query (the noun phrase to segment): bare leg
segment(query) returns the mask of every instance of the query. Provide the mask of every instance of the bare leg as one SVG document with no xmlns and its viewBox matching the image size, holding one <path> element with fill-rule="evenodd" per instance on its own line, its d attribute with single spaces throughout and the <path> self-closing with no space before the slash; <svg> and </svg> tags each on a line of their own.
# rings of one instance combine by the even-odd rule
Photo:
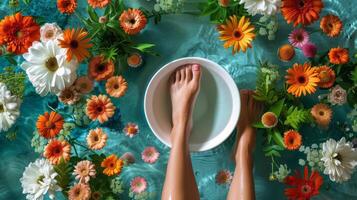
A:
<svg viewBox="0 0 357 200">
<path fill-rule="evenodd" d="M 236 166 L 233 179 L 230 188 L 227 199 L 230 200 L 254 200 L 255 198 L 254 182 L 253 177 L 253 160 L 252 156 L 255 145 L 256 131 L 251 125 L 253 123 L 257 120 L 257 118 L 261 113 L 262 105 L 254 100 L 252 96 L 254 92 L 250 91 L 244 90 L 241 93 L 241 115 L 237 127 L 237 137 L 236 146 L 234 152 L 234 157 Z"/>
<path fill-rule="evenodd" d="M 194 200 L 199 199 L 199 194 L 194 175 L 190 158 L 188 141 L 192 122 L 192 111 L 196 97 L 199 91 L 200 77 L 201 73 L 199 65 L 194 64 L 192 65 L 187 65 L 179 68 L 173 73 L 170 79 L 170 90 L 172 105 L 172 121 L 173 127 L 171 133 L 171 141 L 172 147 L 168 163 L 166 175 L 162 195 L 162 200 Z"/>
</svg>

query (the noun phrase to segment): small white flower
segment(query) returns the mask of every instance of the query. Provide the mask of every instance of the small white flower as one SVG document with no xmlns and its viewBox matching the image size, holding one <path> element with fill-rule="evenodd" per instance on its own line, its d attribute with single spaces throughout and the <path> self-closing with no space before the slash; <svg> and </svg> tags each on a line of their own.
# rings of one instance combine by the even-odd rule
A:
<svg viewBox="0 0 357 200">
<path fill-rule="evenodd" d="M 50 40 L 46 42 L 34 42 L 32 46 L 29 49 L 28 53 L 25 53 L 23 56 L 26 61 L 23 62 L 21 66 L 26 72 L 31 82 L 36 89 L 36 92 L 42 96 L 44 96 L 50 93 L 58 94 L 67 87 L 73 84 L 77 77 L 76 71 L 78 64 L 74 59 L 67 63 L 66 56 L 66 50 L 59 47 L 58 42 Z"/>
<path fill-rule="evenodd" d="M 44 200 L 44 195 L 49 194 L 50 199 L 54 199 L 56 191 L 61 191 L 61 188 L 57 185 L 56 176 L 58 175 L 54 170 L 53 166 L 49 162 L 48 160 L 41 158 L 43 159 L 38 159 L 34 162 L 31 163 L 26 167 L 22 177 L 20 180 L 23 189 L 23 193 L 26 194 L 26 199 L 33 200 Z"/>
<path fill-rule="evenodd" d="M 298 165 L 305 166 L 306 164 L 305 160 L 301 159 L 299 159 L 298 163 L 300 164 Z"/>
<path fill-rule="evenodd" d="M 62 34 L 63 33 L 61 29 L 57 24 L 58 23 L 45 23 L 40 29 L 40 38 L 42 42 L 46 42 L 50 40 L 55 40 L 59 38 Z"/>
<path fill-rule="evenodd" d="M 244 4 L 244 8 L 247 9 L 248 13 L 254 16 L 254 15 L 258 14 L 265 15 L 272 15 L 276 13 L 278 11 L 281 4 L 281 0 L 240 0 L 240 4 Z"/>
<path fill-rule="evenodd" d="M 279 182 L 281 182 L 290 174 L 291 170 L 288 169 L 286 164 L 282 165 L 280 165 L 278 171 L 274 172 L 275 177 L 277 178 Z"/>
<path fill-rule="evenodd" d="M 324 163 L 325 169 L 323 173 L 329 175 L 331 180 L 337 182 L 341 182 L 346 181 L 350 179 L 354 169 L 357 165 L 357 151 L 353 147 L 351 143 L 346 141 L 344 137 L 339 141 L 337 143 L 334 139 L 330 139 L 323 143 L 322 152 L 323 156 L 321 159 Z"/>
<path fill-rule="evenodd" d="M 16 120 L 20 114 L 20 100 L 15 96 L 11 95 L 11 93 L 7 88 L 5 84 L 0 82 L 0 132 L 5 131 L 7 131 L 16 121 Z"/>
<path fill-rule="evenodd" d="M 329 102 L 333 105 L 342 105 L 346 103 L 347 101 L 347 92 L 343 88 L 338 85 L 336 85 L 336 86 L 332 88 L 330 93 L 328 94 L 327 98 Z"/>
</svg>

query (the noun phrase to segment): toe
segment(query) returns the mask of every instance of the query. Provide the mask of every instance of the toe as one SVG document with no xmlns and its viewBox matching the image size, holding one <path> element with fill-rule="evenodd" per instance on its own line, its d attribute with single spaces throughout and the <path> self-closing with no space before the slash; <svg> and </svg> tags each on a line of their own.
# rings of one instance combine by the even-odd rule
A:
<svg viewBox="0 0 357 200">
<path fill-rule="evenodd" d="M 198 64 L 193 64 L 192 67 L 193 80 L 195 81 L 199 81 L 201 76 L 201 66 Z"/>
<path fill-rule="evenodd" d="M 192 75 L 193 77 L 192 72 L 192 65 L 188 65 L 185 67 L 186 79 L 187 81 L 191 81 L 192 79 Z"/>
<path fill-rule="evenodd" d="M 168 82 L 169 80 L 169 84 L 171 84 L 175 83 L 176 75 L 177 74 L 173 73 L 170 75 Z"/>
<path fill-rule="evenodd" d="M 186 78 L 185 67 L 181 67 L 180 70 L 180 74 L 181 78 L 180 81 L 185 81 Z"/>
<path fill-rule="evenodd" d="M 175 73 L 175 82 L 179 82 L 181 78 L 180 70 L 176 70 Z"/>
</svg>

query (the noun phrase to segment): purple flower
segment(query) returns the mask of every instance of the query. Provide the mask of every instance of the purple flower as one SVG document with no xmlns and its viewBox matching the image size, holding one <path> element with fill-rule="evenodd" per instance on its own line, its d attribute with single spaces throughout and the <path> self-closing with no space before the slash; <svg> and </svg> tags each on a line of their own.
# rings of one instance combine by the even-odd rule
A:
<svg viewBox="0 0 357 200">
<path fill-rule="evenodd" d="M 309 42 L 309 35 L 305 30 L 300 28 L 301 29 L 296 29 L 294 30 L 290 33 L 288 38 L 290 43 L 294 46 L 298 48 L 302 48 L 303 46 Z"/>
<path fill-rule="evenodd" d="M 303 46 L 302 47 L 302 51 L 305 57 L 309 58 L 313 58 L 316 54 L 317 53 L 317 49 L 316 45 L 315 45 L 312 43 L 309 42 L 307 43 Z"/>
</svg>

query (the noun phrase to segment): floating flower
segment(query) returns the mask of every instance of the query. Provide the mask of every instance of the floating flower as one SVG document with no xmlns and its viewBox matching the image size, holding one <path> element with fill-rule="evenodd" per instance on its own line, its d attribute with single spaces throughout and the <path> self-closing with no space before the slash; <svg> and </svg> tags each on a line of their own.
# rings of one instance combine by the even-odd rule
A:
<svg viewBox="0 0 357 200">
<path fill-rule="evenodd" d="M 320 103 L 313 106 L 311 110 L 311 114 L 317 124 L 323 127 L 328 127 L 329 124 L 331 120 L 332 116 L 332 111 L 330 107 L 325 104 Z"/>
<path fill-rule="evenodd" d="M 19 55 L 27 52 L 29 47 L 31 46 L 34 41 L 38 41 L 40 38 L 40 27 L 31 16 L 23 16 L 20 12 L 10 16 L 5 16 L 5 18 L 0 21 L 0 46 L 5 44 L 8 52 L 13 53 Z"/>
<path fill-rule="evenodd" d="M 127 63 L 130 67 L 135 68 L 140 67 L 142 65 L 143 61 L 142 56 L 138 53 L 133 53 L 129 55 L 127 59 Z"/>
<path fill-rule="evenodd" d="M 250 19 L 244 16 L 239 19 L 239 22 L 236 15 L 232 15 L 234 16 L 230 16 L 230 18 L 226 20 L 226 24 L 219 25 L 218 28 L 220 35 L 220 40 L 225 41 L 224 46 L 224 48 L 228 48 L 233 46 L 232 53 L 234 54 L 240 51 L 246 52 L 247 48 L 251 48 L 252 47 L 251 43 L 254 38 L 255 38 L 254 27 L 250 22 Z"/>
<path fill-rule="evenodd" d="M 264 126 L 264 127 L 268 128 L 272 128 L 276 126 L 278 122 L 278 119 L 275 113 L 271 112 L 267 112 L 263 114 L 261 118 L 261 121 Z"/>
<path fill-rule="evenodd" d="M 87 116 L 92 120 L 97 120 L 101 123 L 108 121 L 108 119 L 114 115 L 115 111 L 115 107 L 109 98 L 105 95 L 101 95 L 97 96 L 93 95 L 90 99 L 87 100 L 87 104 L 86 111 Z"/>
<path fill-rule="evenodd" d="M 289 130 L 284 133 L 284 144 L 286 149 L 291 150 L 298 150 L 302 143 L 302 138 L 299 132 L 293 130 Z"/>
<path fill-rule="evenodd" d="M 319 76 L 320 82 L 318 84 L 319 87 L 322 88 L 328 88 L 332 87 L 334 83 L 336 78 L 334 70 L 329 67 L 325 65 L 317 68 L 318 78 Z"/>
<path fill-rule="evenodd" d="M 239 4 L 244 4 L 244 8 L 248 11 L 247 12 L 253 16 L 257 14 L 266 15 L 271 15 L 275 14 L 278 10 L 280 6 L 281 2 L 281 0 L 240 0 Z"/>
<path fill-rule="evenodd" d="M 115 67 L 113 62 L 111 61 L 105 61 L 103 56 L 94 56 L 90 61 L 88 70 L 89 76 L 97 81 L 106 80 L 113 76 Z"/>
<path fill-rule="evenodd" d="M 86 138 L 87 142 L 89 148 L 95 150 L 99 150 L 103 148 L 106 144 L 108 135 L 107 137 L 107 135 L 101 128 L 97 128 L 93 130 L 88 131 L 90 132 L 89 133 Z"/>
<path fill-rule="evenodd" d="M 228 7 L 230 3 L 230 0 L 218 0 L 218 4 L 223 7 Z"/>
<path fill-rule="evenodd" d="M 91 196 L 91 192 L 90 187 L 88 184 L 79 183 L 75 185 L 68 191 L 68 199 L 71 200 L 89 200 Z"/>
<path fill-rule="evenodd" d="M 106 87 L 106 92 L 112 97 L 120 98 L 120 97 L 124 96 L 126 92 L 128 87 L 127 84 L 126 80 L 121 76 L 114 76 L 110 78 L 109 78 L 105 85 Z"/>
<path fill-rule="evenodd" d="M 301 24 L 305 26 L 310 24 L 319 19 L 319 15 L 324 5 L 323 4 L 322 0 L 282 0 L 282 3 L 281 12 L 288 24 L 293 23 L 294 26 Z"/>
<path fill-rule="evenodd" d="M 129 165 L 135 163 L 135 159 L 134 155 L 130 152 L 127 152 L 123 154 L 120 158 L 122 160 L 123 160 L 125 165 Z"/>
<path fill-rule="evenodd" d="M 282 45 L 278 50 L 278 56 L 281 61 L 287 62 L 291 60 L 295 55 L 295 51 L 294 47 L 288 44 L 284 44 L 286 45 Z"/>
<path fill-rule="evenodd" d="M 293 188 L 289 188 L 285 189 L 285 192 L 284 192 L 288 199 L 299 199 L 303 200 L 308 199 L 319 194 L 319 190 L 320 188 L 323 183 L 323 179 L 317 171 L 312 171 L 310 177 L 308 174 L 308 169 L 305 165 L 304 172 L 303 178 L 299 172 L 296 172 L 295 176 L 289 176 L 285 179 L 285 183 L 290 186 L 293 186 Z"/>
<path fill-rule="evenodd" d="M 333 139 L 328 140 L 322 144 L 322 153 L 323 157 L 321 159 L 324 163 L 325 169 L 324 174 L 328 175 L 332 181 L 340 183 L 349 180 L 354 170 L 357 165 L 357 151 L 353 148 L 352 143 L 346 141 L 344 137 L 337 142 Z"/>
<path fill-rule="evenodd" d="M 139 133 L 139 128 L 137 124 L 133 123 L 131 123 L 129 122 L 125 127 L 123 130 L 124 133 L 131 138 L 137 134 Z"/>
<path fill-rule="evenodd" d="M 316 69 L 312 67 L 310 63 L 299 64 L 295 63 L 293 67 L 287 70 L 287 74 L 285 77 L 286 79 L 286 83 L 290 85 L 288 89 L 288 93 L 292 94 L 297 97 L 299 97 L 303 94 L 304 95 L 314 93 L 316 90 L 317 83 L 320 81 L 316 72 Z"/>
<path fill-rule="evenodd" d="M 305 57 L 310 58 L 316 57 L 315 56 L 317 52 L 317 48 L 315 44 L 309 42 L 305 44 L 304 44 L 301 49 L 302 49 L 302 51 Z"/>
<path fill-rule="evenodd" d="M 59 175 L 55 171 L 53 167 L 48 160 L 41 158 L 43 159 L 38 159 L 34 162 L 32 162 L 26 167 L 20 180 L 23 189 L 23 193 L 26 194 L 26 199 L 31 200 L 35 200 L 43 199 L 46 194 L 49 194 L 50 199 L 55 199 L 55 191 L 61 191 L 61 188 L 58 186 L 56 178 Z"/>
<path fill-rule="evenodd" d="M 293 30 L 291 33 L 290 32 L 288 39 L 289 37 L 289 42 L 294 46 L 298 48 L 302 48 L 303 46 L 309 42 L 309 34 L 303 29 L 301 28 Z"/>
<path fill-rule="evenodd" d="M 156 162 L 160 155 L 160 154 L 156 149 L 155 147 L 146 147 L 142 153 L 141 154 L 142 158 L 144 162 L 152 164 Z"/>
<path fill-rule="evenodd" d="M 87 94 L 91 92 L 93 90 L 94 84 L 92 80 L 87 77 L 89 76 L 82 76 L 80 77 L 75 81 L 74 86 L 76 90 L 77 91 L 82 94 Z"/>
<path fill-rule="evenodd" d="M 59 101 L 60 101 L 65 104 L 72 105 L 76 103 L 80 100 L 81 97 L 79 93 L 76 91 L 74 85 L 63 90 L 59 95 Z"/>
<path fill-rule="evenodd" d="M 5 131 L 6 131 L 15 124 L 16 121 L 20 114 L 20 100 L 15 96 L 11 95 L 11 93 L 7 88 L 5 84 L 0 82 L 0 132 Z"/>
<path fill-rule="evenodd" d="M 336 86 L 332 88 L 330 93 L 329 93 L 327 97 L 328 97 L 328 101 L 333 105 L 342 105 L 346 103 L 347 101 L 347 92 L 343 88 L 338 85 L 336 85 Z"/>
<path fill-rule="evenodd" d="M 71 61 L 74 56 L 76 58 L 78 62 L 82 61 L 90 55 L 88 49 L 92 47 L 93 45 L 89 43 L 91 39 L 87 37 L 88 33 L 82 29 L 66 29 L 63 33 L 63 37 L 62 39 L 58 39 L 59 43 L 59 44 L 62 48 L 66 49 L 67 61 Z"/>
<path fill-rule="evenodd" d="M 51 113 L 45 112 L 44 114 L 39 116 L 37 121 L 36 124 L 37 129 L 39 134 L 40 135 L 45 138 L 48 139 L 56 137 L 63 128 L 64 122 L 64 120 L 61 115 L 53 111 Z"/>
<path fill-rule="evenodd" d="M 145 178 L 138 176 L 131 180 L 130 185 L 131 186 L 130 189 L 133 193 L 138 194 L 142 193 L 143 192 L 147 189 L 147 180 L 146 182 Z"/>
<path fill-rule="evenodd" d="M 88 3 L 91 7 L 96 8 L 103 8 L 108 5 L 111 1 L 112 0 L 88 0 Z"/>
<path fill-rule="evenodd" d="M 77 0 L 57 0 L 57 6 L 59 11 L 63 14 L 73 14 L 75 11 L 77 7 Z"/>
<path fill-rule="evenodd" d="M 117 156 L 113 154 L 109 156 L 102 161 L 101 165 L 104 169 L 103 173 L 107 175 L 108 176 L 119 175 L 121 172 L 123 165 L 124 164 L 122 160 L 118 158 L 117 157 Z"/>
<path fill-rule="evenodd" d="M 42 96 L 44 96 L 50 93 L 58 94 L 67 87 L 71 86 L 77 78 L 76 70 L 77 70 L 78 63 L 74 60 L 66 61 L 66 50 L 59 47 L 56 41 L 50 40 L 44 43 L 42 42 L 34 42 L 32 46 L 29 48 L 29 52 L 24 54 L 23 56 L 25 60 L 21 66 L 26 72 L 31 82 L 36 89 L 36 92 Z"/>
<path fill-rule="evenodd" d="M 57 24 L 58 23 L 45 23 L 45 24 L 41 26 L 40 31 L 40 38 L 42 42 L 46 42 L 50 40 L 57 40 L 61 35 L 63 33 L 61 29 Z"/>
<path fill-rule="evenodd" d="M 120 25 L 125 32 L 130 35 L 134 35 L 138 33 L 143 29 L 144 29 L 147 23 L 147 19 L 146 17 L 141 10 L 137 9 L 129 9 L 124 11 L 123 11 L 119 19 Z"/>
<path fill-rule="evenodd" d="M 79 180 L 80 183 L 84 183 L 84 184 L 88 183 L 91 177 L 93 177 L 94 178 L 96 174 L 95 166 L 91 161 L 87 160 L 84 160 L 77 163 L 74 170 L 73 175 L 75 175 L 75 178 Z"/>
<path fill-rule="evenodd" d="M 334 48 L 330 49 L 330 50 L 328 54 L 330 63 L 335 64 L 345 64 L 349 62 L 349 53 L 347 49 L 341 48 L 337 47 L 339 48 Z"/>
<path fill-rule="evenodd" d="M 215 179 L 217 184 L 221 185 L 226 184 L 230 184 L 232 180 L 233 176 L 232 178 L 232 173 L 228 170 L 221 170 L 216 174 Z"/>
<path fill-rule="evenodd" d="M 107 16 L 100 16 L 98 20 L 99 23 L 103 24 L 107 22 L 108 20 Z"/>
<path fill-rule="evenodd" d="M 52 139 L 47 145 L 45 148 L 43 156 L 49 160 L 51 164 L 56 165 L 60 163 L 62 159 L 65 161 L 69 161 L 70 159 L 70 152 L 71 148 L 70 144 L 66 141 L 61 141 L 56 139 Z"/>
<path fill-rule="evenodd" d="M 330 37 L 337 37 L 340 33 L 343 27 L 343 24 L 339 17 L 334 15 L 328 14 L 330 15 L 327 15 L 322 18 L 320 23 L 320 27 L 324 33 L 325 33 Z"/>
</svg>

